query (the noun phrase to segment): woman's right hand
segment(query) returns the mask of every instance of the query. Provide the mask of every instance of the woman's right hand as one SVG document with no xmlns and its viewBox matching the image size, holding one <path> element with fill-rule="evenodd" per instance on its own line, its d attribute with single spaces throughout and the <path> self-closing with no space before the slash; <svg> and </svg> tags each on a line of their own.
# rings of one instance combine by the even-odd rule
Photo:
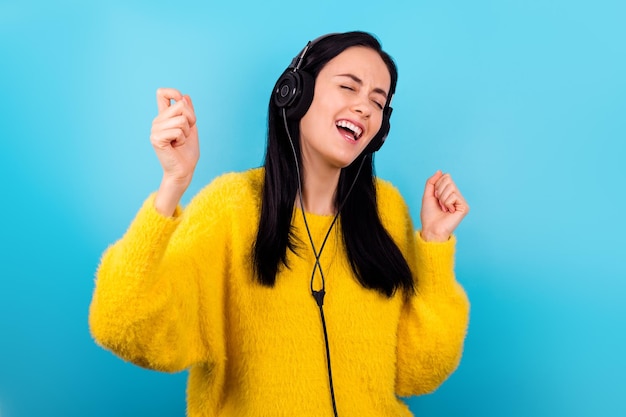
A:
<svg viewBox="0 0 626 417">
<path fill-rule="evenodd" d="M 150 139 L 163 169 L 163 178 L 155 199 L 155 207 L 162 215 L 171 216 L 191 181 L 199 156 L 199 145 L 195 114 L 191 98 L 187 95 L 183 96 L 177 89 L 161 88 L 156 91 L 158 114 L 153 121 Z"/>
</svg>

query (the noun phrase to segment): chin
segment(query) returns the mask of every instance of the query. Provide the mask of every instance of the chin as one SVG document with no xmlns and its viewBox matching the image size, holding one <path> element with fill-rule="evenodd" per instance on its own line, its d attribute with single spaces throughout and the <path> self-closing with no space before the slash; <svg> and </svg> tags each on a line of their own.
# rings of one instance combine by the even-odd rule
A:
<svg viewBox="0 0 626 417">
<path fill-rule="evenodd" d="M 336 164 L 340 169 L 346 168 L 356 161 L 362 153 L 362 151 L 356 155 L 352 155 L 348 157 L 337 159 Z"/>
</svg>

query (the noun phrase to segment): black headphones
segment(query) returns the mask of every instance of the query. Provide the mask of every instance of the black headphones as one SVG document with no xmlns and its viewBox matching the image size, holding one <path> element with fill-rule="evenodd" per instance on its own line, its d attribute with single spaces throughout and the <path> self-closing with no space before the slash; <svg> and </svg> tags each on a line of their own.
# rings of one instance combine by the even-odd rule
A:
<svg viewBox="0 0 626 417">
<path fill-rule="evenodd" d="M 285 109 L 286 118 L 293 120 L 299 120 L 306 114 L 313 100 L 315 81 L 314 77 L 306 71 L 299 69 L 308 50 L 321 40 L 337 34 L 332 34 L 324 35 L 312 41 L 309 41 L 302 51 L 292 60 L 290 64 L 277 81 L 273 91 L 272 98 L 274 103 L 280 110 Z M 387 101 L 383 112 L 383 116 L 380 130 L 378 132 L 365 150 L 365 153 L 371 153 L 375 152 L 381 148 L 390 130 L 390 117 L 393 109 L 390 107 L 392 96 Z"/>
</svg>

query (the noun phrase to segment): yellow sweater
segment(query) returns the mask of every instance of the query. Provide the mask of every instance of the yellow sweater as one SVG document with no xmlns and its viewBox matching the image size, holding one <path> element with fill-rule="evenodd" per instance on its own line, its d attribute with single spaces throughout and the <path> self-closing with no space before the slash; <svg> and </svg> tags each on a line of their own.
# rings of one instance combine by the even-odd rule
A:
<svg viewBox="0 0 626 417">
<path fill-rule="evenodd" d="M 174 372 L 190 368 L 187 393 L 188 417 L 332 416 L 324 342 L 318 306 L 310 292 L 310 279 L 315 257 L 307 244 L 296 253 L 288 252 L 289 269 L 281 268 L 274 288 L 263 287 L 254 280 L 250 249 L 256 237 L 263 177 L 262 168 L 220 176 L 196 196 L 184 211 L 179 208 L 172 219 L 162 216 L 153 208 L 153 196 L 145 202 L 123 238 L 105 252 L 98 271 L 89 319 L 92 334 L 99 344 L 137 365 L 161 371 Z M 406 204 L 396 189 L 388 183 L 377 179 L 379 210 L 382 222 L 403 253 L 417 279 L 417 294 L 408 299 L 400 290 L 391 299 L 361 286 L 354 277 L 347 259 L 339 226 L 333 229 L 321 257 L 327 292 L 324 303 L 338 413 L 342 417 L 412 416 L 409 409 L 398 397 L 432 392 L 458 367 L 468 321 L 469 306 L 465 293 L 454 277 L 454 239 L 441 243 L 426 243 L 413 229 Z M 306 214 L 315 243 L 318 249 L 333 217 Z M 292 221 L 300 241 L 309 243 L 300 211 L 296 210 Z"/>
</svg>

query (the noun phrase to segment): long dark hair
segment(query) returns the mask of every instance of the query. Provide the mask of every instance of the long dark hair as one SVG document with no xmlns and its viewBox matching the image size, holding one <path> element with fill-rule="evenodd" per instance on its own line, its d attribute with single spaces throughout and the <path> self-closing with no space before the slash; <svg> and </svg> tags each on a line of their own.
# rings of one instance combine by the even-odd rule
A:
<svg viewBox="0 0 626 417">
<path fill-rule="evenodd" d="M 399 287 L 410 292 L 414 292 L 414 281 L 406 260 L 382 224 L 378 214 L 373 161 L 372 154 L 366 149 L 353 163 L 341 171 L 335 198 L 335 209 L 345 200 L 340 213 L 340 225 L 349 261 L 353 271 L 359 282 L 366 288 L 374 289 L 390 297 Z M 253 260 L 259 283 L 273 287 L 280 265 L 287 267 L 287 248 L 296 254 L 298 243 L 291 229 L 294 205 L 298 190 L 295 161 L 281 114 L 271 98 L 268 113 L 268 139 L 264 165 L 265 175 L 259 226 L 253 249 Z M 331 60 L 349 47 L 364 46 L 378 52 L 389 70 L 391 81 L 388 101 L 394 94 L 397 81 L 397 69 L 391 57 L 383 51 L 377 39 L 365 32 L 349 32 L 325 37 L 314 43 L 306 53 L 300 70 L 308 72 L 315 79 L 323 67 Z M 301 164 L 299 120 L 288 120 L 288 126 L 298 159 Z M 352 191 L 348 194 L 363 159 L 363 165 Z"/>
</svg>

